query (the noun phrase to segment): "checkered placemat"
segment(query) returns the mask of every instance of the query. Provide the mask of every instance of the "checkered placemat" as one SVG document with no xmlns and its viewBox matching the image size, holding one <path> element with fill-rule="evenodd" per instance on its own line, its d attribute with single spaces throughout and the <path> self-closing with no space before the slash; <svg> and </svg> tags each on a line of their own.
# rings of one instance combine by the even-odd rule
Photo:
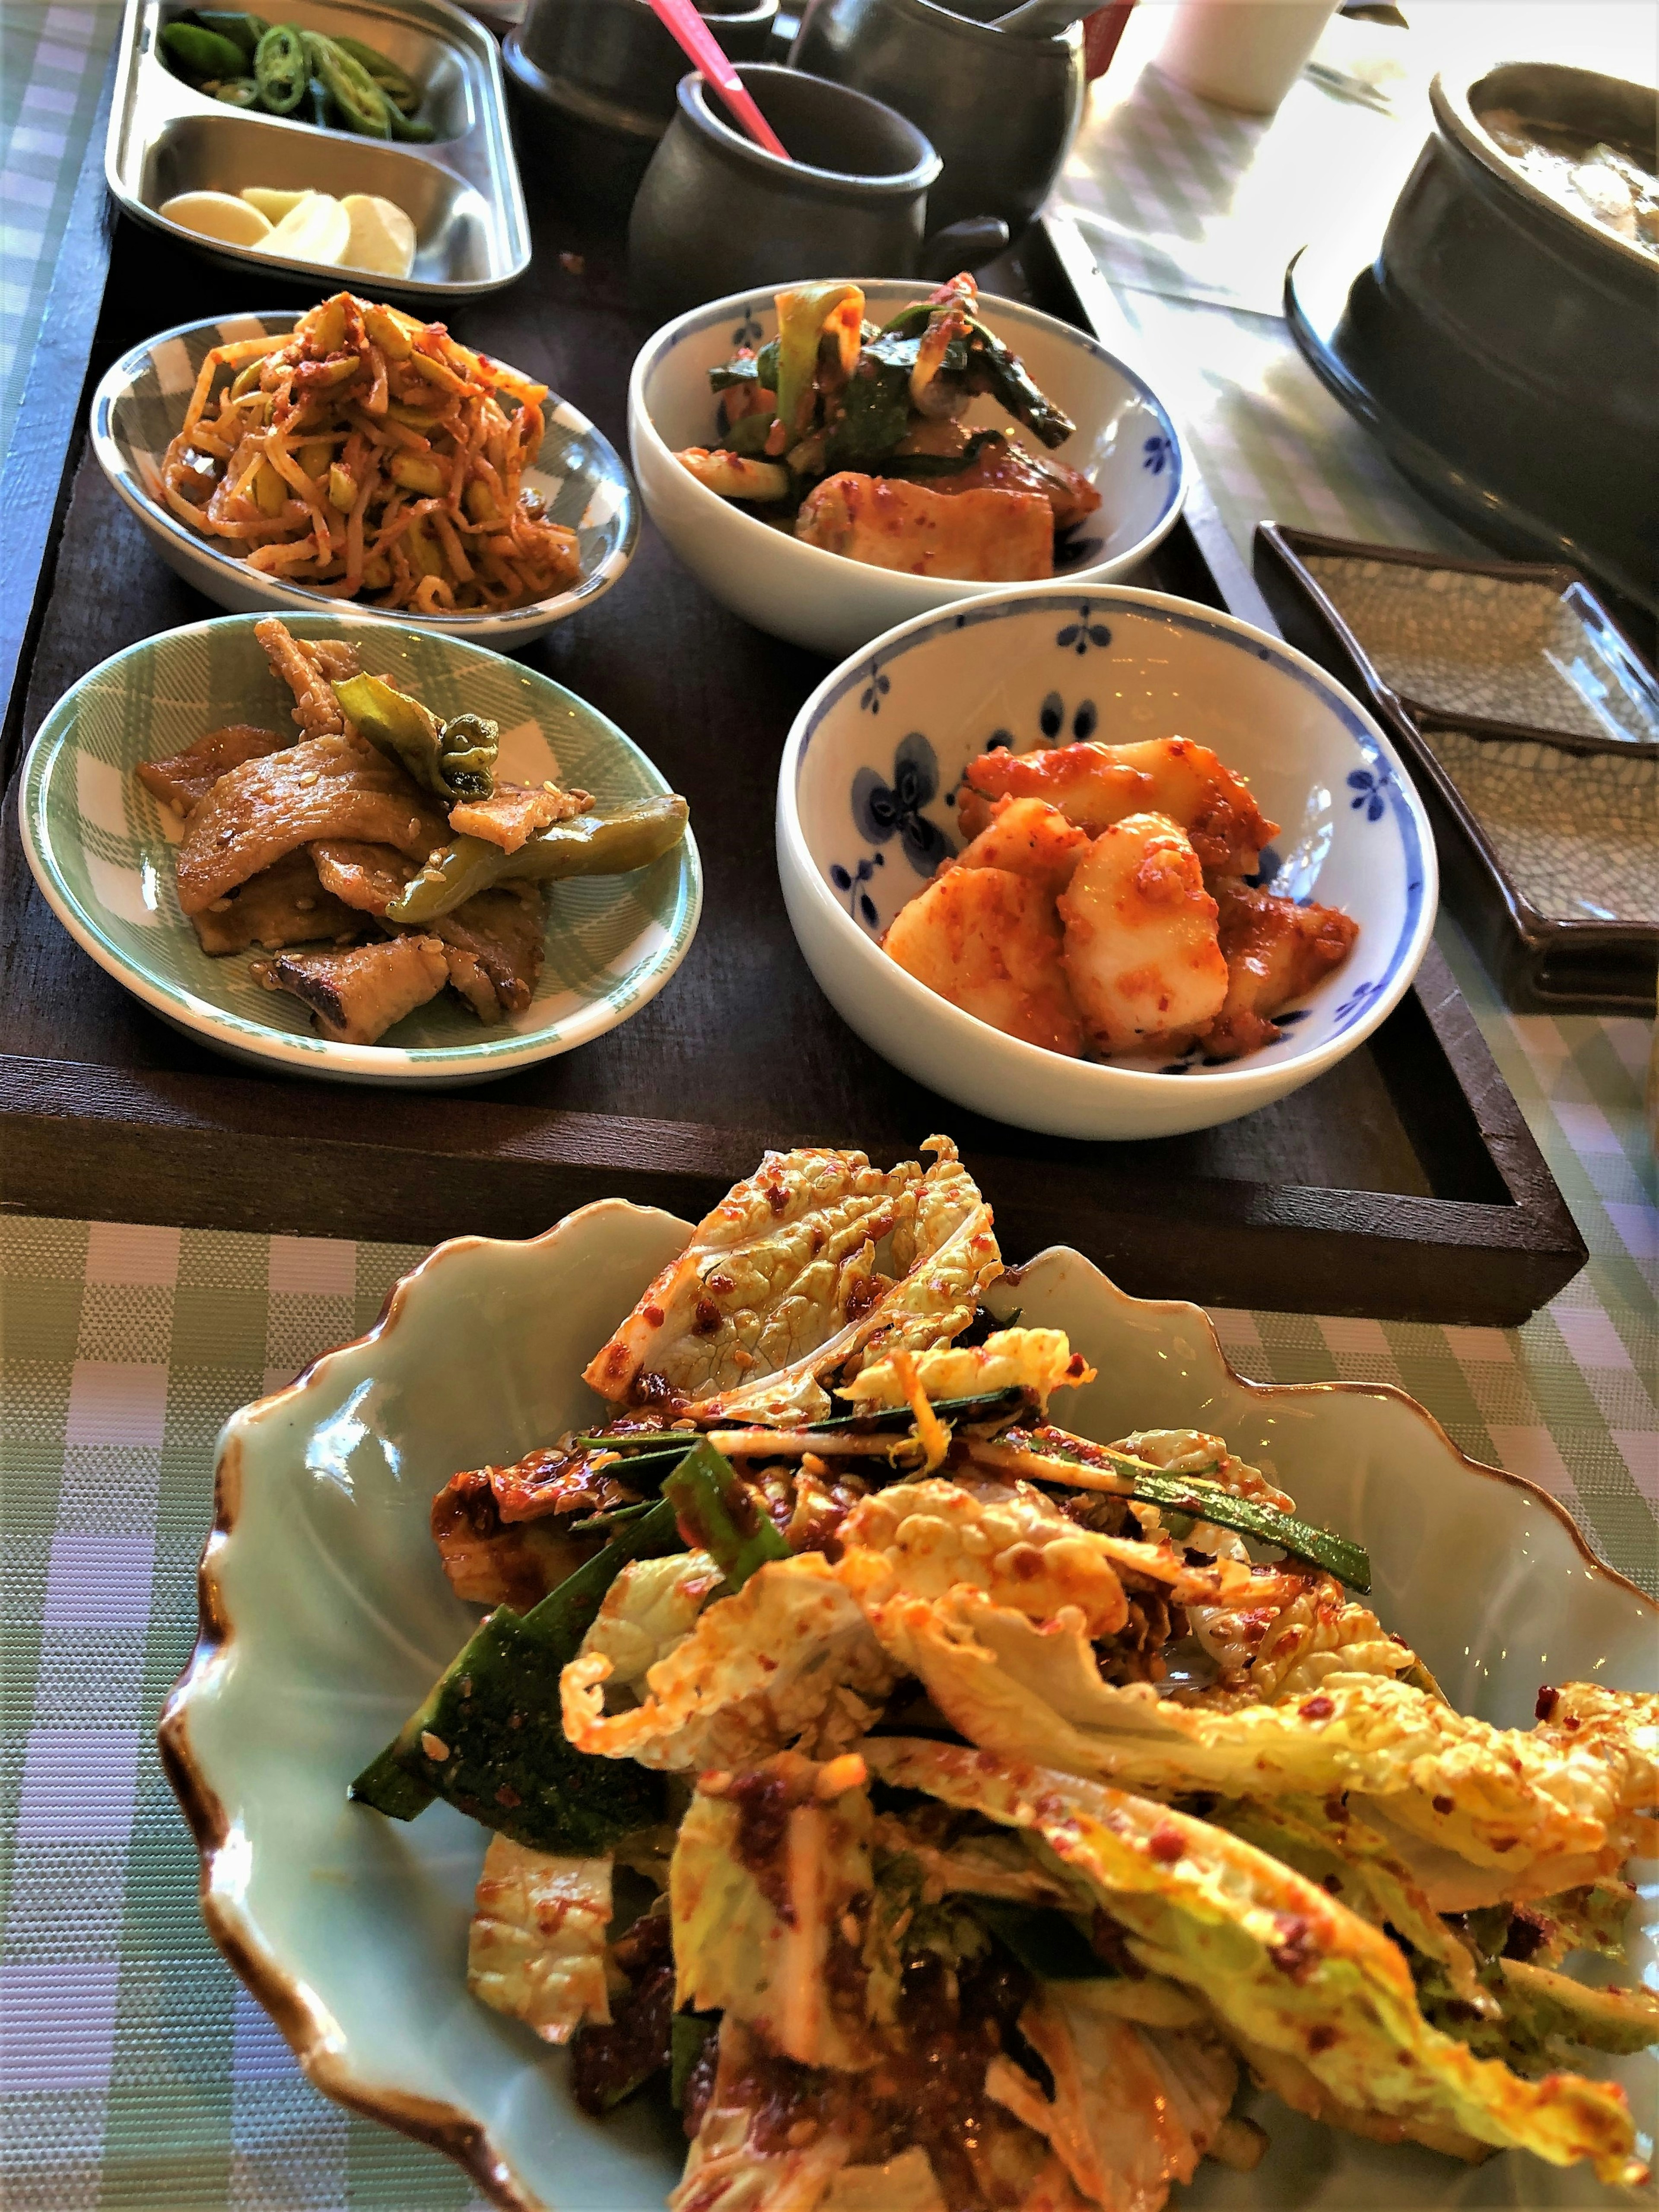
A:
<svg viewBox="0 0 1659 2212">
<path fill-rule="evenodd" d="M 9 444 L 109 55 L 122 15 L 119 0 L 80 0 L 72 4 L 43 4 L 43 0 L 4 0 L 0 8 L 0 451 Z"/>
</svg>

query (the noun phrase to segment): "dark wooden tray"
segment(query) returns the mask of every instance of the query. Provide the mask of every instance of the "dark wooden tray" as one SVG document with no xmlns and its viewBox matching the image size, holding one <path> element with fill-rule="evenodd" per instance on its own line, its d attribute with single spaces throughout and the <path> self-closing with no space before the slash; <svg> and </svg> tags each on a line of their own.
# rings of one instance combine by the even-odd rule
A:
<svg viewBox="0 0 1659 2212">
<path fill-rule="evenodd" d="M 433 1093 L 351 1091 L 245 1072 L 195 1046 L 149 1014 L 78 951 L 46 908 L 21 860 L 9 786 L 0 844 L 0 1204 L 12 1210 L 283 1231 L 427 1240 L 467 1231 L 520 1236 L 583 1201 L 612 1193 L 696 1213 L 774 1144 L 852 1143 L 887 1159 L 943 1128 L 956 1136 L 996 1209 L 1005 1250 L 1019 1258 L 1053 1241 L 1078 1243 L 1130 1291 L 1269 1308 L 1504 1324 L 1527 1316 L 1577 1273 L 1586 1249 L 1446 969 L 1432 952 L 1415 990 L 1369 1043 L 1310 1088 L 1231 1127 L 1164 1142 L 1092 1146 L 1039 1138 L 963 1114 L 887 1067 L 838 1020 L 797 952 L 776 885 L 772 824 L 776 759 L 791 719 L 825 664 L 750 629 L 708 599 L 648 528 L 623 586 L 525 656 L 626 727 L 690 799 L 708 873 L 702 931 L 674 984 L 626 1024 L 581 1050 L 488 1086 Z M 167 571 L 82 448 L 78 428 L 61 462 L 68 502 L 53 528 L 8 728 L 9 768 L 65 687 L 128 641 L 215 611 Z M 620 237 L 537 193 L 536 263 L 525 283 L 455 317 L 457 334 L 546 378 L 623 447 L 626 370 L 646 329 L 627 309 Z M 280 300 L 279 283 L 247 294 L 184 252 L 118 222 L 87 376 L 155 327 Z M 1144 580 L 1269 623 L 1265 606 L 1201 489 Z M 1085 302 L 1092 264 L 1063 228 L 1037 231 L 985 282 L 1083 322 L 1109 314 L 1109 294 Z"/>
</svg>

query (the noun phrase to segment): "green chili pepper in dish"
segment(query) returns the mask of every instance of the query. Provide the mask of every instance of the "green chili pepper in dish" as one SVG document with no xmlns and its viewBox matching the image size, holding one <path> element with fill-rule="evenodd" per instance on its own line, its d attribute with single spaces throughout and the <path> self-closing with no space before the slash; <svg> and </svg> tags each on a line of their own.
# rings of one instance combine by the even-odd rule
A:
<svg viewBox="0 0 1659 2212">
<path fill-rule="evenodd" d="M 436 134 L 431 125 L 422 120 L 406 116 L 393 100 L 381 88 L 382 101 L 392 139 L 412 143 L 430 143 Z"/>
<path fill-rule="evenodd" d="M 305 100 L 306 118 L 315 126 L 324 128 L 340 128 L 338 113 L 326 88 L 319 77 L 312 76 L 307 82 Z"/>
<path fill-rule="evenodd" d="M 256 81 L 250 76 L 238 76 L 222 81 L 213 88 L 213 97 L 221 103 L 243 109 L 252 108 L 258 100 L 258 91 Z"/>
<path fill-rule="evenodd" d="M 245 64 L 251 64 L 259 41 L 269 27 L 264 19 L 254 14 L 240 11 L 195 9 L 190 12 L 195 22 L 228 40 L 240 49 Z"/>
<path fill-rule="evenodd" d="M 218 33 L 196 23 L 179 20 L 168 22 L 160 33 L 160 41 L 168 60 L 175 64 L 179 72 L 192 81 L 221 80 L 239 76 L 246 71 L 246 58 L 239 46 Z"/>
<path fill-rule="evenodd" d="M 662 1499 L 678 1513 L 679 1530 L 689 1544 L 708 1552 L 725 1577 L 721 1595 L 733 1595 L 763 1564 L 790 1557 L 788 1544 L 773 1522 L 757 1510 L 728 1462 L 709 1444 L 700 1441 L 663 1481 Z"/>
<path fill-rule="evenodd" d="M 608 1848 L 619 1836 L 661 1817 L 662 1778 L 631 1764 L 577 1753 L 564 1737 L 561 1715 L 560 1675 L 581 1644 L 614 1578 L 634 1559 L 659 1557 L 684 1548 L 672 1507 L 659 1502 L 522 1617 L 501 1606 L 487 1618 L 393 1741 L 349 1785 L 348 1796 L 396 1819 L 413 1819 L 441 1794 L 477 1820 L 533 1849 L 585 1855 Z"/>
<path fill-rule="evenodd" d="M 969 390 L 988 392 L 1009 413 L 1031 430 L 1045 447 L 1056 448 L 1073 434 L 1077 425 L 1037 387 L 1018 356 L 980 322 L 970 318 L 969 325 L 967 378 Z"/>
<path fill-rule="evenodd" d="M 366 43 L 337 32 L 331 35 L 334 45 L 363 68 L 390 100 L 407 115 L 412 115 L 420 106 L 422 96 L 421 88 L 391 59 Z"/>
<path fill-rule="evenodd" d="M 424 788 L 447 803 L 489 798 L 493 791 L 499 725 L 479 716 L 462 715 L 441 722 L 422 702 L 377 677 L 362 674 L 332 686 L 340 707 L 361 734 L 385 755 L 399 762 Z"/>
<path fill-rule="evenodd" d="M 460 836 L 434 856 L 386 910 L 386 919 L 399 925 L 436 920 L 476 894 L 504 881 L 550 881 L 576 876 L 623 874 L 647 865 L 681 842 L 689 810 L 682 797 L 648 799 L 614 811 L 593 811 L 537 832 L 510 854 L 486 840 Z"/>
<path fill-rule="evenodd" d="M 1157 1468 L 1129 1455 L 1076 1440 L 1075 1444 L 1050 1427 L 1031 1437 L 1004 1438 L 1019 1449 L 1056 1461 L 1098 1468 L 1119 1479 L 1122 1486 L 1118 1494 L 1270 1544 L 1328 1573 L 1363 1595 L 1371 1589 L 1371 1565 L 1365 1548 L 1349 1539 L 1284 1513 L 1264 1501 L 1241 1496 L 1211 1479 Z"/>
<path fill-rule="evenodd" d="M 303 34 L 310 73 L 321 80 L 338 110 L 344 127 L 359 134 L 385 139 L 391 135 L 387 100 L 363 65 L 342 50 L 331 38 L 309 32 Z"/>
<path fill-rule="evenodd" d="M 281 23 L 272 26 L 259 40 L 254 57 L 253 74 L 258 88 L 260 103 L 267 112 L 280 117 L 295 113 L 300 106 L 312 73 L 307 55 L 304 35 L 292 25 Z"/>
</svg>

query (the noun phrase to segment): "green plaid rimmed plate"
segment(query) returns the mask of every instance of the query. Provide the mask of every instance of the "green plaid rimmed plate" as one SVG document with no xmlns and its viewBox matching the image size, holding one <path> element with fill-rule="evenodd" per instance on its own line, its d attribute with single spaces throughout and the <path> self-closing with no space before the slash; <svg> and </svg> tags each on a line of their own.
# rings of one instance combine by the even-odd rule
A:
<svg viewBox="0 0 1659 2212">
<path fill-rule="evenodd" d="M 202 951 L 177 900 L 172 851 L 181 829 L 132 773 L 140 761 L 175 752 L 206 732 L 238 720 L 284 728 L 293 702 L 270 671 L 248 615 L 179 628 L 130 647 L 88 672 L 56 704 L 33 744 L 20 784 L 19 811 L 26 856 L 46 898 L 72 937 L 97 963 L 165 1019 L 227 1054 L 325 1079 L 374 1083 L 460 1083 L 486 1079 L 567 1051 L 623 1021 L 669 980 L 691 942 L 701 910 L 702 874 L 693 837 L 644 871 L 558 884 L 547 897 L 546 963 L 530 1007 L 486 1028 L 449 992 L 397 1024 L 380 1045 L 351 1047 L 318 1038 L 299 1003 L 256 984 L 246 954 L 214 959 Z M 658 769 L 620 730 L 571 692 L 493 651 L 380 618 L 289 615 L 289 626 L 301 637 L 356 635 L 366 668 L 414 691 L 440 715 L 477 712 L 500 723 L 503 769 L 521 781 L 552 777 L 590 791 L 602 807 L 669 791 Z"/>
</svg>

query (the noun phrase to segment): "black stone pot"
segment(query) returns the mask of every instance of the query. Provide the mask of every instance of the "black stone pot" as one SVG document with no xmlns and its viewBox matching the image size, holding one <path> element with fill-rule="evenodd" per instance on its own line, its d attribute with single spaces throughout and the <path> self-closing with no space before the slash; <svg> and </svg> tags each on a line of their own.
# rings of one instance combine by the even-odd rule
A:
<svg viewBox="0 0 1659 2212">
<path fill-rule="evenodd" d="M 531 180 L 574 193 L 589 204 L 624 214 L 675 110 L 676 86 L 687 64 L 683 52 L 644 0 L 532 0 L 523 21 L 505 40 L 504 61 L 514 90 L 521 166 Z M 757 0 L 757 4 L 732 9 L 704 8 L 698 10 L 728 57 L 738 62 L 763 59 L 770 51 L 778 0 Z"/>
<path fill-rule="evenodd" d="M 1515 63 L 1492 70 L 1465 88 L 1433 83 L 1435 129 L 1393 211 L 1367 298 L 1353 298 L 1342 349 L 1380 406 L 1448 459 L 1498 512 L 1511 508 L 1534 519 L 1567 550 L 1650 607 L 1659 602 L 1659 264 L 1636 246 L 1565 207 L 1526 179 L 1482 127 L 1481 113 L 1507 106 L 1530 121 L 1619 143 L 1653 161 L 1655 112 L 1652 91 L 1574 68 Z"/>
<path fill-rule="evenodd" d="M 860 92 L 788 69 L 752 64 L 740 68 L 741 80 L 793 158 L 784 161 L 749 139 L 695 71 L 680 79 L 675 119 L 659 144 L 634 204 L 629 236 L 629 286 L 639 306 L 665 320 L 711 299 L 749 288 L 760 292 L 817 277 L 946 276 L 992 258 L 1007 244 L 1008 228 L 995 216 L 965 221 L 927 236 L 928 195 L 939 173 L 939 158 L 922 132 L 894 110 Z"/>
<path fill-rule="evenodd" d="M 1041 208 L 1069 151 L 1081 119 L 1085 89 L 1082 32 L 1076 23 L 1057 36 L 1033 37 L 1000 32 L 987 19 L 1008 11 L 1015 0 L 959 0 L 953 9 L 927 0 L 810 0 L 790 56 L 792 65 L 856 88 L 897 108 L 932 140 L 944 163 L 944 173 L 929 198 L 935 222 L 948 225 L 969 216 L 998 216 L 1017 236 Z"/>
</svg>

